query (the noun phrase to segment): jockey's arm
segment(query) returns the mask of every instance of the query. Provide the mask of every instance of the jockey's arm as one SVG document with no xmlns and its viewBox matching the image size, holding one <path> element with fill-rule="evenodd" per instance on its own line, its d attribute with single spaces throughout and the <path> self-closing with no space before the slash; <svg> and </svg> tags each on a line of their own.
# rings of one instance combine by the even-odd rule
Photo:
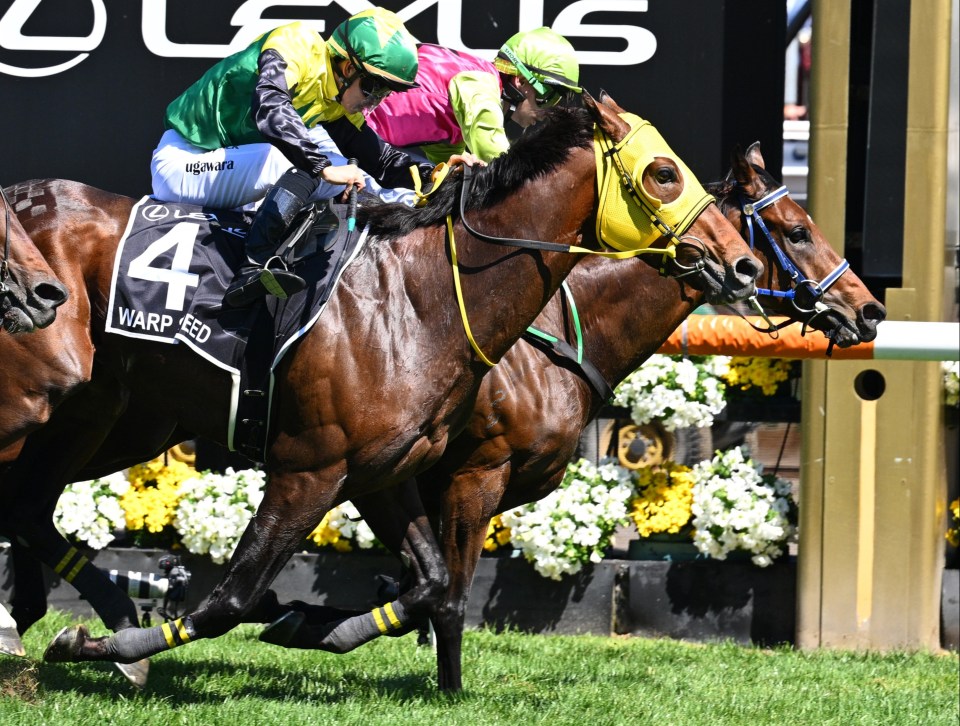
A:
<svg viewBox="0 0 960 726">
<path fill-rule="evenodd" d="M 504 127 L 504 117 L 501 102 L 498 78 L 488 73 L 476 72 L 463 72 L 455 76 L 450 83 L 450 103 L 468 149 L 482 160 L 489 161 L 509 150 L 509 142 Z"/>
<path fill-rule="evenodd" d="M 380 137 L 365 123 L 359 128 L 347 117 L 342 117 L 333 121 L 322 124 L 343 155 L 358 159 L 358 166 L 372 176 L 381 186 L 389 188 L 409 188 L 412 184 L 409 167 L 416 166 L 423 181 L 429 180 L 435 164 L 427 162 L 418 162 L 405 152 L 391 145 Z"/>
<path fill-rule="evenodd" d="M 331 163 L 310 138 L 306 127 L 293 105 L 286 79 L 287 63 L 275 49 L 269 49 L 261 53 L 258 61 L 259 77 L 253 95 L 251 111 L 258 130 L 264 139 L 280 150 L 294 166 L 316 177 L 321 176 L 324 169 Z"/>
</svg>

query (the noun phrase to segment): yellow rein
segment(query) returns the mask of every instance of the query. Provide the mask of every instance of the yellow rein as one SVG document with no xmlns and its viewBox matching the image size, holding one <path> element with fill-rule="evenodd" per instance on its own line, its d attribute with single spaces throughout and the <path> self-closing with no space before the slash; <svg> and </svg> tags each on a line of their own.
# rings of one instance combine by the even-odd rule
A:
<svg viewBox="0 0 960 726">
<path fill-rule="evenodd" d="M 663 275 L 667 257 L 675 260 L 677 239 L 713 198 L 705 192 L 693 174 L 682 165 L 652 126 L 638 117 L 628 114 L 623 114 L 633 129 L 626 137 L 616 144 L 604 134 L 598 133 L 595 139 L 595 151 L 597 159 L 597 184 L 600 197 L 597 215 L 597 238 L 603 246 L 612 247 L 605 238 L 622 236 L 603 234 L 602 224 L 606 211 L 621 224 L 626 223 L 636 232 L 638 219 L 629 217 L 629 212 L 638 211 L 647 220 L 649 244 L 658 237 L 668 236 L 667 248 L 635 247 L 613 251 L 597 251 L 573 245 L 565 246 L 568 253 L 595 255 L 611 259 L 624 259 L 643 254 L 659 254 L 662 258 L 660 271 Z M 685 174 L 687 182 L 681 199 L 667 205 L 653 199 L 658 208 L 654 208 L 640 197 L 619 153 L 635 145 L 640 139 L 639 133 L 653 140 L 656 147 L 665 155 L 675 159 Z M 452 267 L 458 306 L 466 335 L 474 351 L 483 362 L 491 367 L 495 365 L 481 350 L 472 333 L 462 293 L 452 217 L 447 214 L 446 223 L 450 243 Z M 437 168 L 432 189 L 425 194 L 420 191 L 419 179 L 412 168 L 418 201 L 418 206 L 426 202 L 426 197 L 440 186 L 449 170 Z M 607 200 L 615 196 L 611 191 L 622 184 L 636 208 L 624 210 L 624 201 L 619 201 L 620 207 L 609 205 Z M 677 231 L 660 216 L 668 207 L 672 208 L 670 213 L 671 221 L 680 223 Z"/>
<path fill-rule="evenodd" d="M 450 245 L 453 276 L 458 306 L 466 335 L 473 349 L 478 356 L 486 365 L 492 367 L 497 364 L 488 358 L 479 347 L 473 335 L 463 297 L 462 292 L 452 216 L 447 214 L 446 223 Z M 636 256 L 640 254 L 657 252 L 668 257 L 675 257 L 676 251 L 674 245 L 667 249 L 645 249 L 622 251 L 598 251 L 576 246 L 568 246 L 569 253 L 591 254 L 614 259 L 624 259 Z"/>
</svg>

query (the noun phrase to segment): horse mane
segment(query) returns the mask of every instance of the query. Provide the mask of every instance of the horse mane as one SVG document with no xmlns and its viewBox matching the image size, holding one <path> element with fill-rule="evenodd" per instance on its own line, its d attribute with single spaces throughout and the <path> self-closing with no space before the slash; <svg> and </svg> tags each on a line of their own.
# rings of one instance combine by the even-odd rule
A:
<svg viewBox="0 0 960 726">
<path fill-rule="evenodd" d="M 529 180 L 545 175 L 566 161 L 573 148 L 589 148 L 593 141 L 593 119 L 587 110 L 582 108 L 554 107 L 543 112 L 541 120 L 531 127 L 510 147 L 509 151 L 493 160 L 485 167 L 475 167 L 466 208 L 483 209 L 496 204 L 506 198 Z M 448 214 L 458 219 L 460 207 L 460 193 L 463 183 L 463 172 L 458 168 L 428 199 L 423 207 L 413 208 L 397 203 L 386 203 L 376 199 L 366 199 L 358 212 L 358 224 L 369 223 L 371 233 L 380 237 L 395 237 L 405 235 L 418 228 L 443 224 Z"/>
<path fill-rule="evenodd" d="M 739 185 L 731 170 L 722 180 L 704 184 L 705 190 L 716 198 L 719 209 L 724 213 L 730 208 L 739 206 L 739 200 L 735 192 Z M 781 183 L 773 177 L 766 169 L 757 165 L 751 165 L 762 181 L 766 189 L 777 189 Z"/>
</svg>

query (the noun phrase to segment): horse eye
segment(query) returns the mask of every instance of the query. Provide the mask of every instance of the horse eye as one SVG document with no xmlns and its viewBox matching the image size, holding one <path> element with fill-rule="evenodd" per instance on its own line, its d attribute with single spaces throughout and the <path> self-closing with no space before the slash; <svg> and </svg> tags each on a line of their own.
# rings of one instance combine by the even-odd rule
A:
<svg viewBox="0 0 960 726">
<path fill-rule="evenodd" d="M 663 184 L 671 183 L 677 181 L 677 177 L 674 171 L 671 167 L 662 167 L 657 169 L 655 175 L 657 182 Z"/>
<path fill-rule="evenodd" d="M 788 234 L 788 238 L 792 243 L 799 244 L 808 241 L 809 237 L 807 229 L 801 225 L 792 229 Z"/>
</svg>

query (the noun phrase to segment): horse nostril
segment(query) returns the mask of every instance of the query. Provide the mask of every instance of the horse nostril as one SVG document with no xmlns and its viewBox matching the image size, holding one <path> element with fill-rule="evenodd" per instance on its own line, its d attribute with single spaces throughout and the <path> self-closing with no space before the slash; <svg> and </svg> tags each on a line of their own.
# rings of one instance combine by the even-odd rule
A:
<svg viewBox="0 0 960 726">
<path fill-rule="evenodd" d="M 860 310 L 860 317 L 864 322 L 873 323 L 879 323 L 886 319 L 886 310 L 880 303 L 865 303 Z"/>
<path fill-rule="evenodd" d="M 735 270 L 738 275 L 744 278 L 752 281 L 759 278 L 763 271 L 763 266 L 755 257 L 749 256 L 745 256 L 738 259 L 735 265 Z"/>
<path fill-rule="evenodd" d="M 57 307 L 66 302 L 68 295 L 67 289 L 60 282 L 48 282 L 38 284 L 33 288 L 33 292 L 38 299 L 46 301 L 53 307 Z"/>
</svg>

